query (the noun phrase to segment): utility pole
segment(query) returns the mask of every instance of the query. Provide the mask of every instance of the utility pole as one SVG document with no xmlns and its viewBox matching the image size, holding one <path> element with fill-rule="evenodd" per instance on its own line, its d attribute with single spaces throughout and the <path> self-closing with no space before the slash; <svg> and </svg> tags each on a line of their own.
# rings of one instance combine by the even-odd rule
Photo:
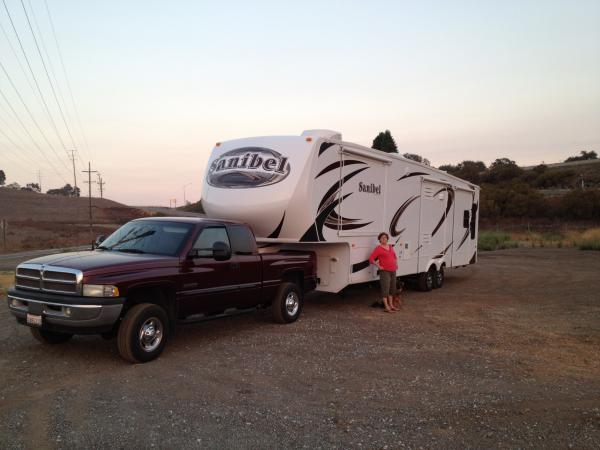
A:
<svg viewBox="0 0 600 450">
<path fill-rule="evenodd" d="M 191 185 L 194 183 L 190 182 L 183 185 L 183 205 L 184 207 L 187 203 L 186 202 L 186 187 Z"/>
<path fill-rule="evenodd" d="M 85 183 L 88 183 L 89 211 L 90 239 L 93 243 L 93 231 L 92 226 L 93 228 L 92 213 L 92 204 L 91 187 L 92 183 L 91 176 L 92 173 L 97 173 L 97 171 L 92 171 L 91 168 L 91 164 L 92 163 L 88 162 L 88 169 L 87 171 L 83 171 L 81 172 L 88 173 L 88 181 Z"/>
<path fill-rule="evenodd" d="M 75 150 L 70 150 L 71 154 L 70 160 L 72 161 L 73 172 L 74 180 L 74 192 L 77 192 L 76 169 L 75 171 L 75 155 L 74 157 Z"/>
<path fill-rule="evenodd" d="M 38 179 L 38 184 L 40 191 L 40 193 L 43 193 L 42 185 L 42 181 L 41 170 L 39 170 L 37 171 Z"/>
<path fill-rule="evenodd" d="M 99 186 L 100 194 L 100 198 L 103 198 L 103 188 L 104 184 L 106 184 L 103 180 L 100 173 L 98 172 L 97 174 L 98 180 L 97 182 Z"/>
</svg>

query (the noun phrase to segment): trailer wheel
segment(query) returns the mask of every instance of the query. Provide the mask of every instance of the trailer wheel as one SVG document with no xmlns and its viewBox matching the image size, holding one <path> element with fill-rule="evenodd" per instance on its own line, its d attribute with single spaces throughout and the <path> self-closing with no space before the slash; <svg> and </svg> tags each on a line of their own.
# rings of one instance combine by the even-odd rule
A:
<svg viewBox="0 0 600 450">
<path fill-rule="evenodd" d="M 169 320 L 166 311 L 159 305 L 147 303 L 143 303 L 134 306 L 127 312 L 118 330 L 117 341 L 118 350 L 121 357 L 125 360 L 134 363 L 146 362 L 156 358 L 161 354 L 164 348 L 169 331 Z"/>
<path fill-rule="evenodd" d="M 437 269 L 434 274 L 433 284 L 433 288 L 441 288 L 444 282 L 445 276 L 444 271 L 444 267 L 442 266 L 439 271 Z"/>
<path fill-rule="evenodd" d="M 418 286 L 420 290 L 425 292 L 433 290 L 434 280 L 434 275 L 435 267 L 434 266 L 427 272 L 423 272 L 419 273 L 418 278 Z"/>
<path fill-rule="evenodd" d="M 30 327 L 31 333 L 35 339 L 45 344 L 50 344 L 52 345 L 64 343 L 70 340 L 73 336 L 73 334 L 62 333 L 45 330 L 43 329 Z"/>
<path fill-rule="evenodd" d="M 291 323 L 298 319 L 301 313 L 303 301 L 301 291 L 295 283 L 287 282 L 283 282 L 280 287 L 274 300 L 271 306 L 274 321 L 278 323 Z"/>
</svg>

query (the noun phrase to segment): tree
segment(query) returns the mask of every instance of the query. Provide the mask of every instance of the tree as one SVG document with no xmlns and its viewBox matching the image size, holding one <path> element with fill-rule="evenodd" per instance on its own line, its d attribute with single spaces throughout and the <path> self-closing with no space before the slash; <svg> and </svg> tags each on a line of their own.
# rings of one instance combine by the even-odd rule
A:
<svg viewBox="0 0 600 450">
<path fill-rule="evenodd" d="M 429 166 L 431 162 L 427 159 L 417 154 L 407 153 L 403 153 L 403 157 Z"/>
<path fill-rule="evenodd" d="M 78 187 L 74 188 L 69 184 L 67 183 L 66 185 L 61 188 L 57 189 L 51 189 L 47 191 L 47 194 L 54 195 L 70 196 L 74 196 L 79 197 L 80 195 L 80 190 Z"/>
<path fill-rule="evenodd" d="M 25 191 L 34 192 L 42 192 L 38 183 L 28 183 L 26 186 L 21 188 L 21 190 Z"/>
<path fill-rule="evenodd" d="M 18 183 L 14 182 L 5 186 L 8 188 L 11 189 L 19 190 L 21 187 Z"/>
<path fill-rule="evenodd" d="M 578 161 L 591 160 L 598 159 L 598 154 L 594 151 L 581 151 L 579 156 L 573 156 L 566 159 L 565 162 L 571 162 Z"/>
<path fill-rule="evenodd" d="M 485 177 L 485 180 L 491 183 L 497 183 L 509 181 L 520 176 L 523 171 L 515 162 L 507 158 L 497 158 L 491 165 Z"/>
<path fill-rule="evenodd" d="M 373 141 L 372 148 L 385 152 L 390 153 L 398 153 L 397 146 L 389 130 L 385 130 L 385 132 L 380 132 Z"/>
<path fill-rule="evenodd" d="M 6 176 L 3 170 L 0 170 L 0 186 L 4 185 L 6 180 Z"/>
</svg>

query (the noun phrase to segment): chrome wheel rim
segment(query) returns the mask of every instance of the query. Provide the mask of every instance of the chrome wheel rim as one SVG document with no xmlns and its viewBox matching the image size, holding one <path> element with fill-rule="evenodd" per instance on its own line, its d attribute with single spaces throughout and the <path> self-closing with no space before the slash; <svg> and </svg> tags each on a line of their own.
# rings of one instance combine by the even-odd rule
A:
<svg viewBox="0 0 600 450">
<path fill-rule="evenodd" d="M 142 324 L 139 334 L 139 342 L 142 349 L 147 352 L 151 352 L 157 349 L 162 341 L 163 335 L 163 326 L 161 321 L 155 317 L 151 317 Z"/>
<path fill-rule="evenodd" d="M 442 283 L 443 279 L 443 273 L 440 271 L 439 270 L 436 274 L 436 280 L 438 285 Z"/>
<path fill-rule="evenodd" d="M 297 293 L 295 292 L 289 292 L 286 298 L 285 305 L 287 313 L 291 316 L 292 316 L 296 315 L 299 309 L 299 297 Z"/>
</svg>

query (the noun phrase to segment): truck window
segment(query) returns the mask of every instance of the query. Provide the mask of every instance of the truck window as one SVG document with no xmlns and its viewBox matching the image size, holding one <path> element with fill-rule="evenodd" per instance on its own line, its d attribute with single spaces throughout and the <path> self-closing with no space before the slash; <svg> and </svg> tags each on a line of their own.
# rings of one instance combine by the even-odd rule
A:
<svg viewBox="0 0 600 450">
<path fill-rule="evenodd" d="M 249 228 L 245 226 L 239 225 L 233 225 L 229 227 L 232 246 L 232 252 L 235 254 L 247 254 L 245 255 L 253 254 L 257 251 L 255 238 Z"/>
<path fill-rule="evenodd" d="M 203 229 L 194 244 L 193 248 L 196 252 L 196 257 L 212 257 L 212 253 L 213 245 L 217 242 L 223 242 L 230 246 L 228 235 L 225 227 L 208 227 Z"/>
<path fill-rule="evenodd" d="M 470 218 L 470 211 L 468 210 L 464 210 L 463 223 L 463 227 L 465 228 L 469 228 Z"/>
</svg>

